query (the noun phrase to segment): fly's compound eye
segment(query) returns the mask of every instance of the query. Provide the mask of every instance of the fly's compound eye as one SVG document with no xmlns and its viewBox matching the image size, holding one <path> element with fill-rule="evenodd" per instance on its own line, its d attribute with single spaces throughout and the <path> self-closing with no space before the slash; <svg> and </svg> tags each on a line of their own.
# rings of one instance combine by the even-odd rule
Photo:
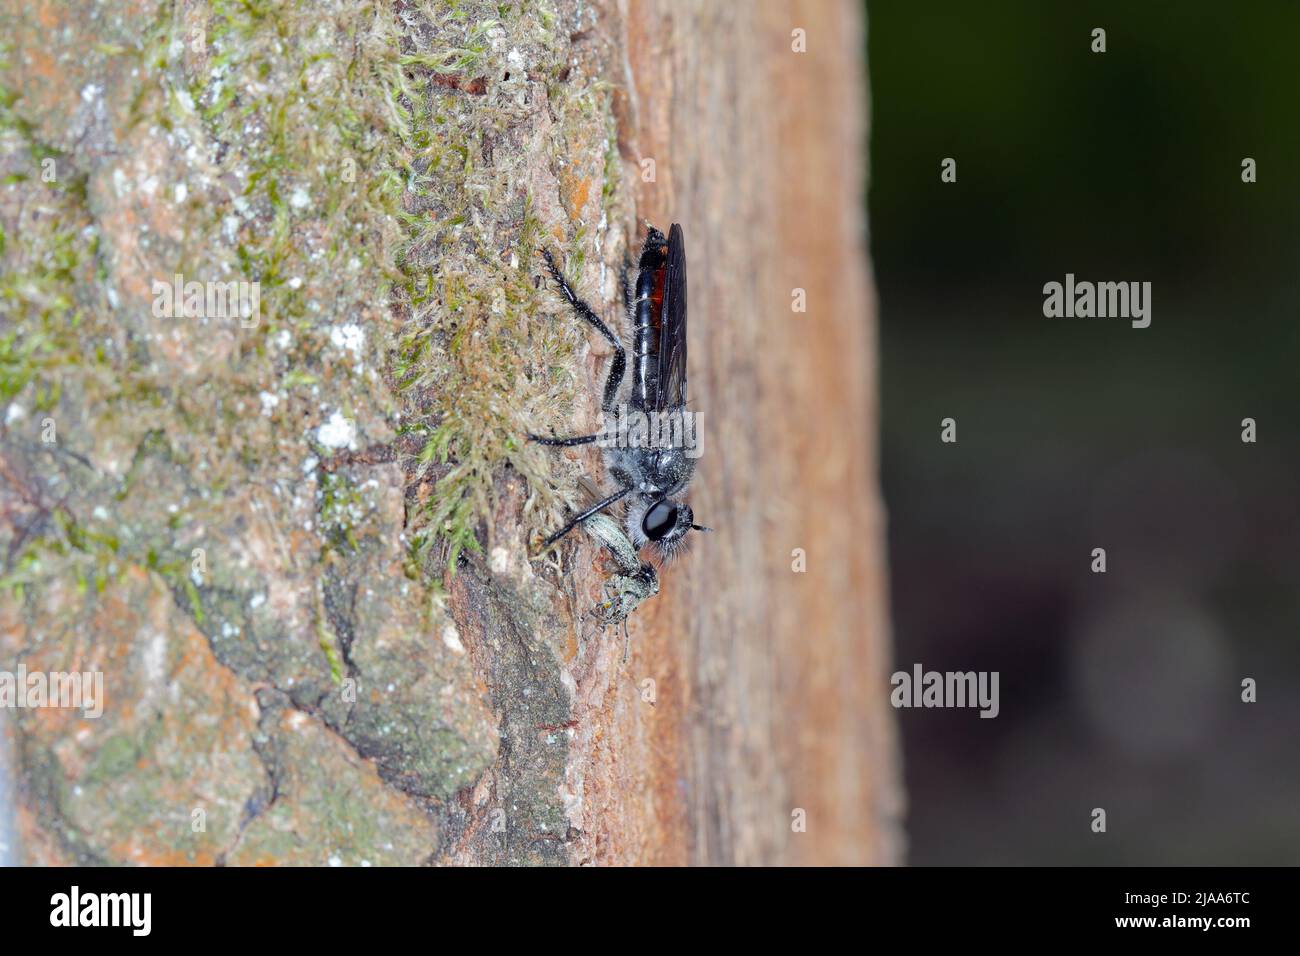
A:
<svg viewBox="0 0 1300 956">
<path fill-rule="evenodd" d="M 677 524 L 678 514 L 678 507 L 665 500 L 661 500 L 652 506 L 647 512 L 642 523 L 642 529 L 647 538 L 651 541 L 658 541 L 665 537 Z"/>
</svg>

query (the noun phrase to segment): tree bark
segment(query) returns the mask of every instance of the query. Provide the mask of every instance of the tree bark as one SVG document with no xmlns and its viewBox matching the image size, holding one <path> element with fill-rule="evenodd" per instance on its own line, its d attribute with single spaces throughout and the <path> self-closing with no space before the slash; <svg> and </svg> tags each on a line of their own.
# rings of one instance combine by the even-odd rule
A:
<svg viewBox="0 0 1300 956">
<path fill-rule="evenodd" d="M 865 38 L 855 4 L 630 3 L 627 44 L 636 106 L 634 153 L 658 158 L 658 181 L 638 184 L 638 213 L 656 223 L 680 218 L 688 224 L 695 393 L 710 442 L 697 487 L 697 514 L 720 532 L 700 542 L 689 568 L 673 573 L 654 611 L 654 636 L 666 656 L 679 647 L 691 702 L 683 727 L 690 805 L 686 823 L 691 861 L 714 863 L 882 863 L 898 858 L 898 789 L 892 718 L 883 706 L 889 660 L 882 513 L 876 488 L 874 308 L 865 255 Z M 807 833 L 791 832 L 794 809 L 807 811 Z M 792 573 L 795 548 L 807 553 L 807 573 Z M 807 312 L 792 311 L 796 288 L 806 294 Z M 807 52 L 794 52 L 795 29 L 804 31 Z"/>
<path fill-rule="evenodd" d="M 666 0 L 410 6 L 342 0 L 323 8 L 217 11 L 202 3 L 36 5 L 5 0 L 4 111 L 0 132 L 6 297 L 0 501 L 4 505 L 0 669 L 101 672 L 104 717 L 69 708 L 14 709 L 8 722 L 20 858 L 45 863 L 874 864 L 899 860 L 901 796 L 891 711 L 883 522 L 876 481 L 875 317 L 864 230 L 865 40 L 858 5 L 820 0 L 743 4 Z M 699 521 L 716 529 L 661 573 L 661 591 L 631 618 L 632 657 L 585 618 L 610 571 L 595 543 L 580 533 L 541 558 L 536 543 L 575 500 L 575 476 L 603 473 L 595 448 L 554 453 L 518 440 L 526 430 L 594 431 L 607 347 L 575 322 L 542 278 L 539 249 L 552 247 L 598 312 L 619 323 L 617 270 L 638 241 L 638 221 L 684 224 L 690 273 L 690 396 L 703 421 L 704 453 L 690 499 Z M 261 282 L 259 323 L 157 314 L 156 282 L 186 278 Z"/>
</svg>

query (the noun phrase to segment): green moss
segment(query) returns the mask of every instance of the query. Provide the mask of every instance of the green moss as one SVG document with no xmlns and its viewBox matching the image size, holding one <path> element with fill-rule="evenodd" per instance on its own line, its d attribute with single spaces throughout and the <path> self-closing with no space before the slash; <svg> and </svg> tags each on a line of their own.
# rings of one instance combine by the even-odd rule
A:
<svg viewBox="0 0 1300 956">
<path fill-rule="evenodd" d="M 42 201 L 56 208 L 36 229 L 0 229 L 0 305 L 16 319 L 0 333 L 0 398 L 39 412 L 58 409 L 89 433 L 168 431 L 172 497 L 223 495 L 267 467 L 266 455 L 299 446 L 297 437 L 238 441 L 264 389 L 295 412 L 319 415 L 323 396 L 394 425 L 410 479 L 425 486 L 408 507 L 411 566 L 433 574 L 487 543 L 497 481 L 512 470 L 529 482 L 525 519 L 531 536 L 552 525 L 573 494 L 553 456 L 525 445 L 524 433 L 550 427 L 572 413 L 574 357 L 586 334 L 564 316 L 556 297 L 536 285 L 541 245 L 563 249 L 571 274 L 582 271 L 592 234 L 582 223 L 563 242 L 543 231 L 529 194 L 536 157 L 511 137 L 528 125 L 515 100 L 524 73 L 545 78 L 557 157 L 570 139 L 589 143 L 592 127 L 605 131 L 602 201 L 611 206 L 618 163 L 607 89 L 561 82 L 568 45 L 549 3 L 424 0 L 397 9 L 350 0 L 313 4 L 242 0 L 212 0 L 203 16 L 205 44 L 192 47 L 187 20 L 166 7 L 135 38 L 105 37 L 95 55 L 130 60 L 139 75 L 129 106 L 137 128 L 160 128 L 201 148 L 205 178 L 234 187 L 229 200 L 217 189 L 176 207 L 186 237 L 174 250 L 177 272 L 236 276 L 262 284 L 262 323 L 240 334 L 237 354 L 194 387 L 177 387 L 138 339 L 119 350 L 104 346 L 127 322 L 106 299 L 113 249 L 103 250 L 82 173 L 44 189 Z M 146 521 L 157 487 L 141 487 L 134 464 L 115 494 L 123 514 L 138 518 L 135 537 L 104 528 L 119 544 L 73 572 L 82 589 L 109 581 L 108 556 L 125 568 L 151 546 L 169 568 L 173 541 L 189 527 L 184 513 Z M 338 362 L 327 362 L 329 323 L 366 317 L 369 352 L 385 368 L 388 390 L 360 380 L 340 383 Z M 330 551 L 354 551 L 359 533 L 341 500 L 346 490 L 326 479 L 321 517 Z M 0 90 L 0 135 L 35 158 L 67 158 L 38 141 L 11 93 Z M 199 619 L 202 613 L 196 588 L 184 572 L 168 579 Z M 3 569 L 13 587 L 31 584 L 29 564 Z M 393 331 L 373 319 L 392 308 L 402 321 Z M 166 176 L 187 176 L 179 151 Z M 467 79 L 485 83 L 483 96 L 464 91 Z"/>
<path fill-rule="evenodd" d="M 343 664 L 337 646 L 337 641 L 334 635 L 327 625 L 323 616 L 317 619 L 317 629 L 318 645 L 327 658 L 331 679 L 336 685 L 341 685 L 343 677 Z"/>
<path fill-rule="evenodd" d="M 44 413 L 58 406 L 67 372 L 85 363 L 81 348 L 86 308 L 77 295 L 77 281 L 85 277 L 85 263 L 93 260 L 97 247 L 85 210 L 85 177 L 72 175 L 74 166 L 61 152 L 46 147 L 35 138 L 32 127 L 15 109 L 16 93 L 0 84 L 0 154 L 21 156 L 21 170 L 5 177 L 29 193 L 38 214 L 25 217 L 11 233 L 0 227 L 0 255 L 5 259 L 0 274 L 0 314 L 4 314 L 7 327 L 0 336 L 0 402 L 7 404 L 27 391 L 32 408 Z M 39 174 L 42 160 L 53 160 L 60 177 L 46 183 Z"/>
<path fill-rule="evenodd" d="M 365 519 L 370 509 L 364 498 L 353 485 L 349 477 L 343 473 L 323 471 L 319 474 L 318 517 L 321 531 L 326 540 L 324 547 L 344 554 L 358 550 L 359 546 L 354 527 L 357 522 Z"/>
<path fill-rule="evenodd" d="M 87 783 L 94 783 L 118 777 L 130 771 L 136 761 L 138 754 L 136 745 L 129 737 L 122 735 L 115 735 L 106 739 L 99 749 L 94 765 L 86 778 Z"/>
<path fill-rule="evenodd" d="M 392 91 L 413 131 L 403 139 L 412 155 L 400 221 L 404 235 L 398 260 L 404 274 L 400 292 L 410 311 L 396 349 L 392 375 L 403 402 L 405 434 L 418 449 L 410 466 L 415 482 L 433 481 L 433 488 L 409 518 L 413 561 L 453 572 L 462 552 L 481 550 L 484 529 L 490 535 L 497 477 L 508 468 L 526 477 L 530 492 L 525 516 L 534 534 L 552 522 L 570 494 L 552 471 L 554 460 L 527 446 L 523 436 L 571 410 L 575 383 L 570 370 L 583 333 L 570 322 L 554 319 L 559 305 L 546 287 L 538 289 L 539 249 L 547 242 L 528 193 L 518 185 L 531 181 L 527 166 L 537 158 L 513 145 L 496 144 L 517 122 L 496 82 L 513 71 L 507 52 L 523 47 L 530 71 L 558 77 L 565 55 L 546 4 L 460 3 L 422 7 L 438 43 L 429 49 L 403 49 L 404 83 Z M 606 93 L 556 84 L 550 88 L 550 108 L 566 123 L 590 123 L 594 111 L 609 115 Z M 487 96 L 465 95 L 434 76 L 486 77 Z M 569 244 L 569 268 L 581 270 L 588 241 L 581 224 Z M 557 150 L 567 131 L 563 124 L 557 134 Z"/>
</svg>

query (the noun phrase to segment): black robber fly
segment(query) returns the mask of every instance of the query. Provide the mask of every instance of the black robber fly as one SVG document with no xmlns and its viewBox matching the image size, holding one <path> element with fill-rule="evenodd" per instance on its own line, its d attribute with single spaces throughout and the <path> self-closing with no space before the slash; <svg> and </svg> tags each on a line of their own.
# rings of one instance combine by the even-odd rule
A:
<svg viewBox="0 0 1300 956">
<path fill-rule="evenodd" d="M 700 452 L 693 414 L 687 410 L 687 284 L 683 232 L 680 225 L 672 224 L 668 237 L 649 226 L 633 287 L 624 273 L 624 304 L 634 331 L 630 390 L 624 403 L 617 402 L 628 362 L 622 342 L 569 285 L 548 250 L 543 252 L 549 272 L 577 316 L 601 334 L 614 350 L 601 404 L 607 427 L 599 434 L 564 438 L 529 435 L 533 441 L 552 446 L 571 446 L 600 442 L 609 474 L 618 488 L 586 508 L 545 540 L 548 548 L 583 521 L 620 502 L 626 502 L 625 524 L 628 539 L 637 550 L 649 542 L 665 560 L 680 549 L 689 530 L 710 530 L 694 524 L 692 509 L 681 498 L 692 476 Z"/>
</svg>

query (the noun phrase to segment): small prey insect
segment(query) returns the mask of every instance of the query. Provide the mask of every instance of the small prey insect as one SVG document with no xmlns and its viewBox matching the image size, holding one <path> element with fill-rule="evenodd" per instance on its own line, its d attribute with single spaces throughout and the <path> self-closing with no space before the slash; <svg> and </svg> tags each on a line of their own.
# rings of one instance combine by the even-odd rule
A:
<svg viewBox="0 0 1300 956">
<path fill-rule="evenodd" d="M 666 561 L 682 547 L 687 532 L 710 530 L 695 524 L 692 509 L 681 497 L 692 477 L 700 450 L 695 438 L 693 414 L 687 410 L 687 287 L 683 229 L 674 223 L 667 236 L 650 225 L 641 253 L 634 288 L 624 272 L 624 303 L 633 332 L 630 393 L 621 405 L 617 401 L 627 366 L 627 353 L 620 339 L 572 289 L 547 249 L 543 251 L 549 273 L 577 316 L 606 338 L 614 352 L 604 387 L 602 410 L 607 424 L 601 433 L 565 438 L 529 435 L 532 440 L 545 445 L 567 447 L 600 442 L 608 473 L 618 488 L 587 507 L 544 541 L 547 549 L 578 525 L 622 501 L 626 503 L 624 522 L 626 537 L 635 551 L 648 544 Z M 614 417 L 654 422 L 650 429 L 611 428 Z"/>
<path fill-rule="evenodd" d="M 615 561 L 618 571 L 604 583 L 605 600 L 594 606 L 588 613 L 602 630 L 611 625 L 621 625 L 624 636 L 624 664 L 628 659 L 630 638 L 627 621 L 630 616 L 642 602 L 658 593 L 659 585 L 657 573 L 653 565 L 641 562 L 631 543 L 616 522 L 605 514 L 595 514 L 585 521 L 583 527 L 590 535 L 602 544 Z"/>
</svg>

